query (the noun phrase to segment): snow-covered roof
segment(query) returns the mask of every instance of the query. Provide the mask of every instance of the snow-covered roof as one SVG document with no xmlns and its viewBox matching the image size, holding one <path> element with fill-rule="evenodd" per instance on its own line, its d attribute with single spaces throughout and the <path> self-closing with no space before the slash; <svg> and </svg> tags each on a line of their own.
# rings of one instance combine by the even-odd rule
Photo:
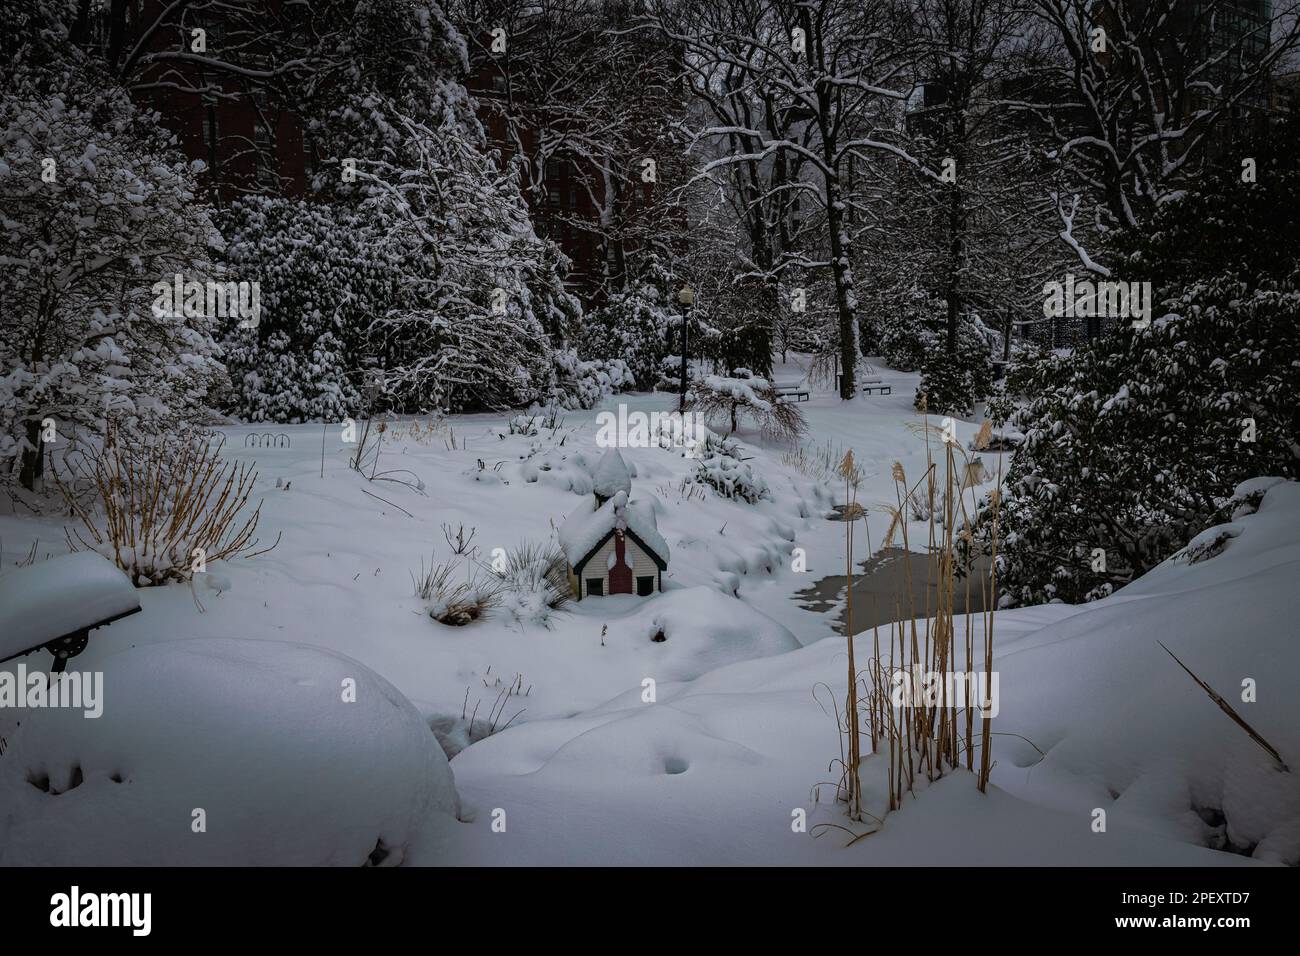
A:
<svg viewBox="0 0 1300 956">
<path fill-rule="evenodd" d="M 585 505 L 572 512 L 559 529 L 559 541 L 569 563 L 576 569 L 616 530 L 626 530 L 637 539 L 666 567 L 670 553 L 667 543 L 659 532 L 652 504 L 648 501 L 628 501 L 627 493 L 620 490 L 608 501 L 595 510 L 587 510 Z"/>
<path fill-rule="evenodd" d="M 610 448 L 604 454 L 593 473 L 593 492 L 602 499 L 611 499 L 621 491 L 629 497 L 631 493 L 631 476 L 624 460 L 617 448 Z"/>
<path fill-rule="evenodd" d="M 0 576 L 0 659 L 6 659 L 93 625 L 139 610 L 140 606 L 136 591 L 126 576 L 114 563 L 97 553 L 86 551 L 56 557 L 24 568 L 12 569 Z"/>
</svg>

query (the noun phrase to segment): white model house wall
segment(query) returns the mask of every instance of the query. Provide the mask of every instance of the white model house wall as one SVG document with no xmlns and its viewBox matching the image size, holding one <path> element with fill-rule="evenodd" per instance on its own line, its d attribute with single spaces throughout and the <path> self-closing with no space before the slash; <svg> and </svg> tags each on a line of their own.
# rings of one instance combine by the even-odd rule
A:
<svg viewBox="0 0 1300 956">
<path fill-rule="evenodd" d="M 588 596 L 588 580 L 599 577 L 603 583 L 604 594 L 609 595 L 609 564 L 611 557 L 615 552 L 616 542 L 615 536 L 611 535 L 582 569 L 580 584 L 581 588 L 580 597 L 584 598 Z M 636 594 L 637 577 L 649 577 L 653 580 L 652 593 L 659 591 L 659 568 L 651 557 L 628 535 L 625 539 L 625 554 L 632 560 L 633 594 Z"/>
</svg>

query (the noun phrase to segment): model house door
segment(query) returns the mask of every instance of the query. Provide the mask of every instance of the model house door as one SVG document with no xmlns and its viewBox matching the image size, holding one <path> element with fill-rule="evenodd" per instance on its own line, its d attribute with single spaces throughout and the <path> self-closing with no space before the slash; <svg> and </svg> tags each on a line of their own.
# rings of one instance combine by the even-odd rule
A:
<svg viewBox="0 0 1300 956">
<path fill-rule="evenodd" d="M 615 533 L 615 561 L 609 572 L 609 594 L 633 594 L 633 575 L 626 553 L 626 536 L 621 533 Z"/>
</svg>

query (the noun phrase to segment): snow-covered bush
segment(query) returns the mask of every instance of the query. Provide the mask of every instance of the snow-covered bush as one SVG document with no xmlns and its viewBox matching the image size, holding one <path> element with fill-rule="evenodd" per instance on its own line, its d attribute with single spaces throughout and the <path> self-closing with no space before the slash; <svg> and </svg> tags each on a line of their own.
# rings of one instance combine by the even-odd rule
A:
<svg viewBox="0 0 1300 956">
<path fill-rule="evenodd" d="M 770 381 L 742 368 L 734 370 L 732 376 L 706 375 L 690 384 L 687 396 L 688 406 L 706 417 L 719 414 L 726 417 L 730 425 L 729 434 L 736 431 L 741 414 L 748 417 L 758 425 L 764 434 L 777 440 L 786 441 L 797 439 L 805 430 L 806 424 L 802 414 L 795 405 L 783 400 Z"/>
<path fill-rule="evenodd" d="M 381 154 L 358 163 L 358 180 L 364 177 L 372 191 L 365 207 L 378 218 L 390 242 L 402 244 L 412 262 L 423 263 L 410 295 L 374 319 L 369 330 L 371 338 L 384 343 L 386 390 L 399 410 L 497 408 L 524 405 L 543 397 L 550 382 L 552 345 L 537 314 L 531 282 L 546 261 L 545 246 L 533 232 L 512 168 L 502 173 L 450 119 L 434 128 L 391 109 L 383 119 L 405 131 L 390 159 Z M 371 114 L 383 113 L 382 104 L 372 105 Z"/>
<path fill-rule="evenodd" d="M 951 353 L 936 348 L 925 360 L 921 378 L 916 391 L 915 406 L 919 409 L 923 407 L 931 413 L 965 417 L 973 414 L 975 403 L 990 395 L 993 387 L 991 358 L 986 348 L 981 344 L 967 342 L 963 337 L 958 344 L 958 349 Z"/>
<path fill-rule="evenodd" d="M 586 315 L 579 341 L 579 353 L 586 359 L 619 359 L 625 361 L 632 374 L 636 388 L 644 390 L 653 388 L 659 375 L 659 366 L 666 350 L 670 312 L 659 289 L 647 282 L 632 282 L 627 289 L 613 293 L 605 304 Z"/>
<path fill-rule="evenodd" d="M 101 434 L 108 419 L 135 432 L 159 432 L 198 415 L 209 390 L 224 380 L 210 317 L 178 315 L 157 306 L 154 283 L 210 278 L 210 253 L 221 240 L 197 196 L 193 169 L 177 161 L 173 138 L 133 105 L 127 93 L 86 65 L 46 81 L 40 94 L 19 78 L 0 100 L 0 390 L 0 478 L 10 477 L 17 463 L 22 486 L 37 489 L 44 473 L 47 419 L 64 441 L 78 431 Z"/>
<path fill-rule="evenodd" d="M 707 435 L 695 450 L 697 457 L 695 471 L 691 479 L 696 483 L 706 485 L 724 497 L 742 500 L 752 504 L 764 498 L 770 498 L 769 488 L 766 482 L 741 455 L 741 446 L 734 440 Z"/>
<path fill-rule="evenodd" d="M 572 349 L 557 349 L 552 355 L 554 376 L 550 397 L 552 402 L 564 408 L 577 409 L 593 408 L 607 397 L 634 386 L 634 376 L 625 362 L 617 358 L 583 361 Z"/>
<path fill-rule="evenodd" d="M 223 346 L 232 384 L 227 410 L 245 421 L 296 422 L 322 420 L 338 421 L 362 409 L 359 371 L 371 320 L 404 295 L 404 259 L 363 216 L 343 206 L 251 195 L 234 202 L 218 219 L 227 243 L 224 259 L 232 276 L 260 283 L 262 317 L 256 328 L 241 328 L 239 322 L 228 322 Z"/>
<path fill-rule="evenodd" d="M 101 449 L 76 451 L 66 458 L 67 476 L 55 471 L 55 481 L 84 528 L 69 532 L 68 540 L 74 551 L 94 549 L 115 562 L 138 588 L 186 580 L 210 562 L 258 553 L 256 534 L 261 504 L 247 510 L 257 475 L 242 463 L 225 463 L 219 455 L 225 439 L 188 431 L 147 439 L 133 439 L 111 428 Z M 75 491 L 80 484 L 95 490 L 88 499 Z"/>
<path fill-rule="evenodd" d="M 559 548 L 524 543 L 506 554 L 504 570 L 497 573 L 501 580 L 500 599 L 502 609 L 521 624 L 536 624 L 549 627 L 553 613 L 562 609 L 573 599 L 565 556 Z"/>
<path fill-rule="evenodd" d="M 1221 521 L 1238 483 L 1257 475 L 1300 476 L 1294 397 L 1300 389 L 1300 274 L 1283 283 L 1267 280 L 1254 289 L 1230 276 L 1198 284 L 1174 303 L 1175 312 L 1156 320 L 1146 330 L 1120 329 L 1068 357 L 1056 356 L 1036 365 L 1026 386 L 1030 400 L 1010 421 L 1026 437 L 1010 468 L 1000 512 L 999 573 L 1004 605 L 1059 599 L 1071 602 L 1103 595 L 1155 566 L 1207 527 Z M 987 510 L 981 524 L 987 537 L 990 527 Z"/>
<path fill-rule="evenodd" d="M 313 138 L 323 159 L 313 183 L 323 197 L 357 208 L 401 264 L 398 297 L 374 315 L 366 331 L 372 354 L 381 359 L 386 406 L 408 413 L 522 406 L 547 398 L 554 381 L 551 352 L 576 323 L 581 306 L 562 286 L 564 259 L 552 242 L 537 237 L 520 190 L 516 166 L 498 167 L 460 78 L 468 71 L 465 43 L 433 0 L 396 0 L 333 11 L 344 19 L 347 49 L 335 84 L 321 84 L 307 106 L 313 115 Z M 393 48 L 410 54 L 394 58 Z"/>
<path fill-rule="evenodd" d="M 655 390 L 676 393 L 680 393 L 681 383 L 682 359 L 681 354 L 667 354 L 660 359 L 657 379 L 654 386 Z M 687 374 L 687 387 L 699 378 L 697 370 L 688 363 Z"/>
</svg>

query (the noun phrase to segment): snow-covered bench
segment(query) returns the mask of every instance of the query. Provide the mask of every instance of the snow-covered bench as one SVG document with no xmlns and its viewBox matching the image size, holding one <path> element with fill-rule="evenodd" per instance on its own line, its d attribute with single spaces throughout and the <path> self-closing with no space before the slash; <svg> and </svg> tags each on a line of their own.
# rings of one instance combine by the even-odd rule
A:
<svg viewBox="0 0 1300 956">
<path fill-rule="evenodd" d="M 773 383 L 773 386 L 780 400 L 788 400 L 792 398 L 796 401 L 800 402 L 809 400 L 810 392 L 799 383 Z"/>
<path fill-rule="evenodd" d="M 869 395 L 876 391 L 883 395 L 892 393 L 892 387 L 884 382 L 876 368 L 868 363 L 863 363 L 861 370 L 862 374 L 859 384 L 860 390 L 864 393 Z"/>
<path fill-rule="evenodd" d="M 127 578 L 111 561 L 94 552 L 87 551 L 61 556 L 20 568 L 11 569 L 0 576 L 0 663 L 42 649 L 49 649 L 55 658 L 51 671 L 56 673 L 64 671 L 67 660 L 84 650 L 90 631 L 141 610 L 136 591 Z"/>
</svg>

